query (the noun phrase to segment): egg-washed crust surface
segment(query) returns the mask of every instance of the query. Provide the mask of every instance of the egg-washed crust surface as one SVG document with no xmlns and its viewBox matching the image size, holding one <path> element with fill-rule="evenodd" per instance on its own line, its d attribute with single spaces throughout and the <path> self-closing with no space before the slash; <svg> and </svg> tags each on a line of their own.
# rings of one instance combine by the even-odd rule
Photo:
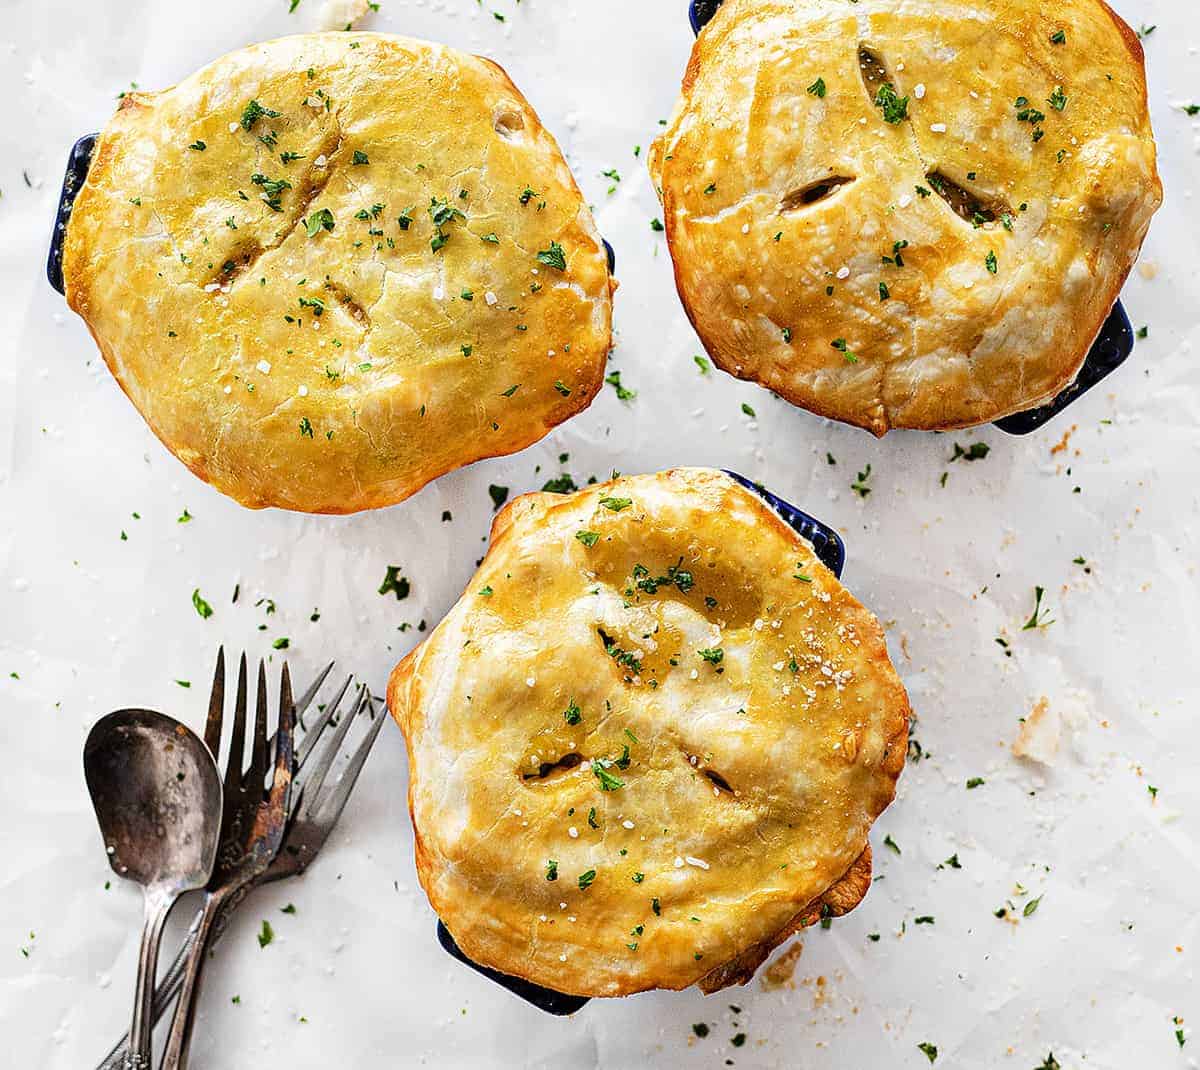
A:
<svg viewBox="0 0 1200 1070">
<path fill-rule="evenodd" d="M 890 801 L 905 759 L 909 706 L 877 622 L 818 560 L 810 547 L 753 493 L 712 469 L 680 469 L 613 480 L 569 495 L 529 494 L 511 502 L 494 521 L 490 549 L 464 594 L 426 641 L 396 666 L 387 701 L 407 740 L 417 872 L 433 907 L 468 957 L 490 967 L 567 994 L 617 996 L 652 988 L 713 990 L 747 980 L 773 947 L 803 926 L 854 907 L 870 886 L 869 829 Z"/>
<path fill-rule="evenodd" d="M 1046 402 L 1075 379 L 1136 258 L 1162 193 L 1148 111 L 1143 52 L 1135 34 L 1101 0 L 1069 0 L 1049 5 L 1032 0 L 939 0 L 899 4 L 889 0 L 727 0 L 697 39 L 674 115 L 650 155 L 682 303 L 715 363 L 735 376 L 760 382 L 801 407 L 884 435 L 889 428 L 944 429 L 983 423 Z"/>
<path fill-rule="evenodd" d="M 611 336 L 611 289 L 605 249 L 553 136 L 496 64 L 435 44 L 378 33 L 327 33 L 282 38 L 226 55 L 168 91 L 128 94 L 99 140 L 65 238 L 64 273 L 68 303 L 85 319 L 114 375 L 160 439 L 196 474 L 246 505 L 339 514 L 391 504 L 461 464 L 522 449 L 588 405 L 599 389 Z"/>
</svg>

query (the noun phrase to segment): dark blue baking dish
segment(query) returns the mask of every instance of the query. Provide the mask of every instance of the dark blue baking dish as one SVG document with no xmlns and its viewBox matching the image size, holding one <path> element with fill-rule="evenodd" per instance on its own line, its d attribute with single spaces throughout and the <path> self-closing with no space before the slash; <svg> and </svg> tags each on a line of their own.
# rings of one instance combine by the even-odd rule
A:
<svg viewBox="0 0 1200 1070">
<path fill-rule="evenodd" d="M 1103 326 L 1074 382 L 1053 399 L 1044 405 L 997 420 L 994 425 L 1005 433 L 1016 436 L 1028 435 L 1038 430 L 1122 365 L 1131 356 L 1134 346 L 1134 333 L 1122 304 L 1118 300 Z M 694 33 L 698 34 L 713 17 L 721 5 L 722 0 L 689 0 L 689 20 Z"/>
<path fill-rule="evenodd" d="M 842 539 L 833 529 L 768 491 L 760 485 L 737 473 L 726 470 L 725 474 L 756 493 L 774 509 L 786 523 L 811 544 L 818 559 L 840 578 L 845 560 L 845 547 Z M 573 1014 L 589 1002 L 589 998 L 563 994 L 499 972 L 475 963 L 462 952 L 443 923 L 439 921 L 437 928 L 438 939 L 442 947 L 457 960 L 547 1013 L 562 1016 Z"/>
<path fill-rule="evenodd" d="M 70 153 L 58 204 L 56 220 L 51 240 L 47 264 L 47 275 L 50 285 L 61 294 L 65 294 L 62 263 L 65 234 L 75 199 L 87 176 L 95 144 L 99 135 L 90 134 L 78 139 Z M 615 272 L 615 253 L 610 243 L 602 238 L 606 250 L 609 272 Z"/>
</svg>

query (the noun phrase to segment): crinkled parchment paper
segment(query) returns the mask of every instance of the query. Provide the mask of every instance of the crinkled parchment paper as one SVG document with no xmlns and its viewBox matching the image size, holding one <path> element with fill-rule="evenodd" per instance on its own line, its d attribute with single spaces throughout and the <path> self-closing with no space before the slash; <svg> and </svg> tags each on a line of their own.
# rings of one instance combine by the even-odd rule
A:
<svg viewBox="0 0 1200 1070">
<path fill-rule="evenodd" d="M 845 581 L 882 618 L 917 712 L 913 761 L 874 836 L 878 879 L 859 911 L 809 935 L 792 974 L 706 999 L 694 991 L 593 1003 L 570 1021 L 547 1018 L 447 958 L 434 939 L 434 920 L 414 877 L 402 739 L 388 728 L 331 845 L 304 879 L 255 894 L 208 970 L 193 1066 L 240 1068 L 264 1061 L 300 1067 L 641 1067 L 918 1068 L 930 1065 L 919 1044 L 937 1046 L 939 1067 L 1035 1069 L 1052 1053 L 1067 1070 L 1195 1067 L 1200 1053 L 1200 583 L 1200 297 L 1198 195 L 1200 124 L 1178 106 L 1200 99 L 1197 23 L 1186 4 L 1164 0 L 1118 4 L 1133 25 L 1158 25 L 1146 44 L 1167 201 L 1124 296 L 1133 320 L 1150 331 L 1122 370 L 1035 437 L 1014 440 L 993 429 L 942 435 L 895 433 L 882 442 L 795 410 L 754 386 L 697 369 L 698 344 L 678 306 L 644 154 L 674 101 L 691 42 L 683 0 L 385 0 L 360 26 L 439 39 L 494 58 L 508 69 L 560 141 L 618 254 L 617 343 L 611 363 L 637 398 L 623 403 L 609 387 L 589 411 L 521 455 L 452 473 L 401 507 L 344 519 L 246 512 L 197 481 L 161 447 L 111 380 L 84 328 L 46 284 L 41 266 L 64 162 L 72 140 L 103 125 L 122 89 L 166 86 L 233 47 L 321 24 L 322 0 L 161 4 L 5 3 L 0 75 L 7 116 L 0 128 L 0 297 L 5 335 L 0 369 L 0 1063 L 56 1070 L 91 1066 L 128 1018 L 139 915 L 136 891 L 111 878 L 84 790 L 79 753 L 88 728 L 103 712 L 130 703 L 161 708 L 200 726 L 215 647 L 266 654 L 285 636 L 294 673 L 305 679 L 331 655 L 382 691 L 390 667 L 453 602 L 482 552 L 492 508 L 489 483 L 524 492 L 567 470 L 577 479 L 686 463 L 736 467 L 840 528 L 850 548 Z M 390 564 L 412 582 L 407 600 L 376 594 Z M 950 462 L 955 445 L 988 444 L 983 460 Z M 1031 758 L 1013 755 L 1021 732 L 1036 732 Z M 194 588 L 214 606 L 207 620 L 191 607 Z M 277 938 L 262 949 L 255 936 L 266 918 Z M 1025 629 L 1043 587 L 1042 626 Z M 850 489 L 869 464 L 869 495 Z"/>
</svg>

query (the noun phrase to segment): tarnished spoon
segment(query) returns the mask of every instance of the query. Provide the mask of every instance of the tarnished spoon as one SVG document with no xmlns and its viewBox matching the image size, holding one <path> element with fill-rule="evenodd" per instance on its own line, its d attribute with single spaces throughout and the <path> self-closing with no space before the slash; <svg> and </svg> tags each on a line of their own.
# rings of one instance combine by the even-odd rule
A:
<svg viewBox="0 0 1200 1070">
<path fill-rule="evenodd" d="M 144 914 L 135 999 L 125 1070 L 147 1070 L 151 1067 L 152 999 L 162 928 L 173 904 L 182 893 L 205 886 L 214 868 L 222 815 L 222 787 L 215 760 L 202 740 L 182 724 L 162 714 L 143 709 L 125 709 L 102 718 L 91 730 L 84 747 L 84 773 L 112 868 L 117 875 L 143 886 Z"/>
</svg>

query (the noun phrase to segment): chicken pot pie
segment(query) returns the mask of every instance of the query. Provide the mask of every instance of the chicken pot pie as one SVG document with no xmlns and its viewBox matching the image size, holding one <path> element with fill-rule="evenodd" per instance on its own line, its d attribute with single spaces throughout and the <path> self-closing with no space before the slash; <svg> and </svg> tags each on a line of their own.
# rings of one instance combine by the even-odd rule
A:
<svg viewBox="0 0 1200 1070">
<path fill-rule="evenodd" d="M 714 362 L 737 377 L 758 381 L 799 406 L 882 435 L 892 428 L 947 429 L 990 421 L 1049 401 L 1073 381 L 1120 291 L 1162 197 L 1149 117 L 1142 50 L 1134 33 L 1100 0 L 911 3 L 877 0 L 726 0 L 697 40 L 673 117 L 651 153 L 680 297 Z"/>
<path fill-rule="evenodd" d="M 417 870 L 432 905 L 466 955 L 481 964 L 575 996 L 617 996 L 653 988 L 715 990 L 748 980 L 773 948 L 805 925 L 855 908 L 871 883 L 870 827 L 891 800 L 905 760 L 909 706 L 877 623 L 793 531 L 755 495 L 716 470 L 684 469 L 616 480 L 567 495 L 534 493 L 514 500 L 496 517 L 489 551 L 466 592 L 438 628 L 392 672 L 387 701 L 407 739 Z"/>
<path fill-rule="evenodd" d="M 588 405 L 600 387 L 611 334 L 611 289 L 606 253 L 588 209 L 553 138 L 498 65 L 439 45 L 375 33 L 328 33 L 285 38 L 233 52 L 163 93 L 128 93 L 99 141 L 65 237 L 64 272 L 67 301 L 87 322 L 112 372 L 160 439 L 196 474 L 246 505 L 340 514 L 395 503 L 456 466 L 522 449 Z"/>
</svg>

